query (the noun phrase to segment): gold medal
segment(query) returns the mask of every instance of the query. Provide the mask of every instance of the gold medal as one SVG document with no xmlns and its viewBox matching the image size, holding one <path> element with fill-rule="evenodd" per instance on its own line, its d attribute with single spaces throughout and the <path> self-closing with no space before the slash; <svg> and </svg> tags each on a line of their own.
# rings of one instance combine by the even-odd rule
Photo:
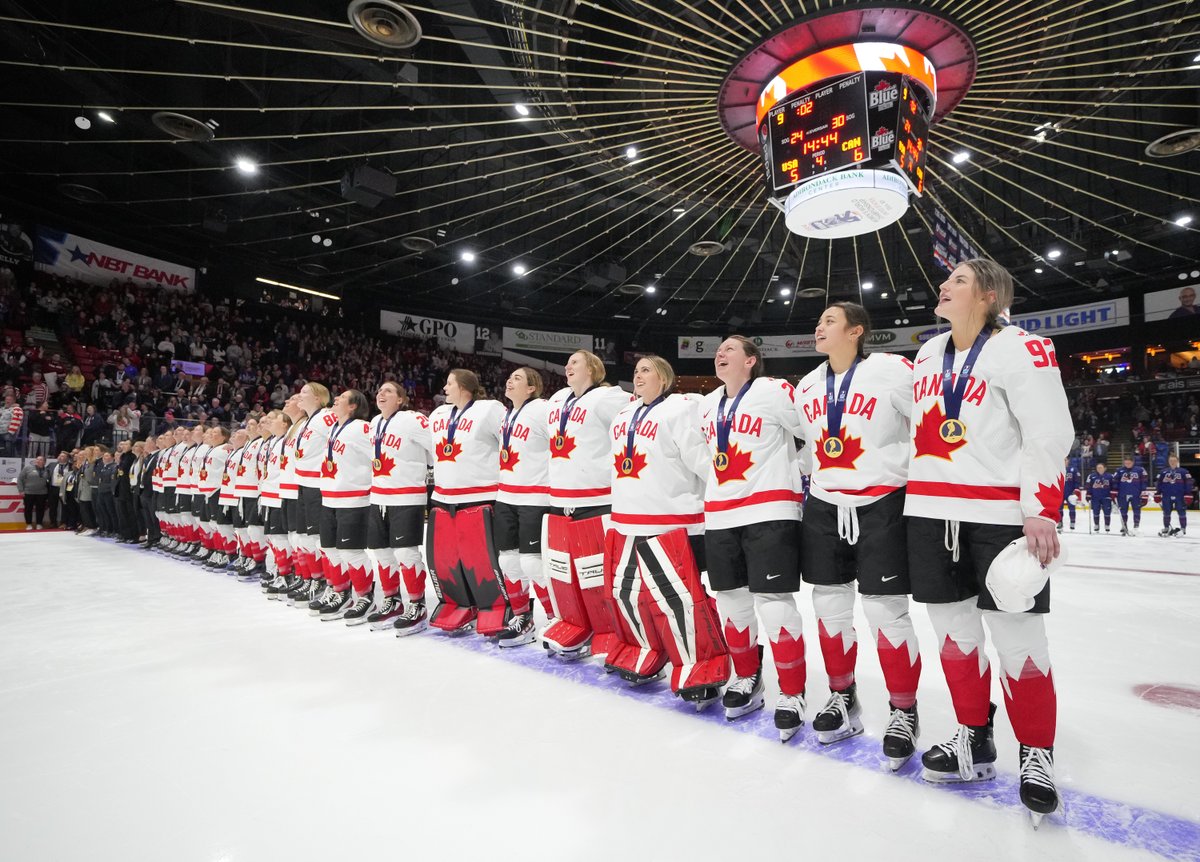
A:
<svg viewBox="0 0 1200 862">
<path fill-rule="evenodd" d="M 966 425 L 958 419 L 946 419 L 941 424 L 939 430 L 940 438 L 946 443 L 951 444 L 963 442 L 965 438 Z"/>
<path fill-rule="evenodd" d="M 326 471 L 332 474 L 335 468 L 335 464 L 333 459 L 327 459 L 325 462 Z"/>
<path fill-rule="evenodd" d="M 510 459 L 510 451 L 506 448 L 502 448 L 500 455 L 500 459 L 502 463 L 507 463 Z"/>
<path fill-rule="evenodd" d="M 372 461 L 373 469 L 377 472 L 381 470 L 382 464 L 381 459 L 377 458 Z"/>
<path fill-rule="evenodd" d="M 633 460 L 629 457 L 625 457 L 621 463 L 621 470 L 624 475 L 630 475 L 633 470 Z"/>
<path fill-rule="evenodd" d="M 565 437 L 560 434 L 554 437 L 553 442 L 554 448 L 557 450 L 561 450 L 565 445 Z"/>
<path fill-rule="evenodd" d="M 443 455 L 448 457 L 453 454 L 453 444 L 447 443 L 443 445 L 442 450 Z"/>
<path fill-rule="evenodd" d="M 727 453 L 723 452 L 718 452 L 714 459 L 714 466 L 717 471 L 723 471 L 729 466 L 729 459 Z"/>
<path fill-rule="evenodd" d="M 842 454 L 844 447 L 843 443 L 840 437 L 835 437 L 837 436 L 826 439 L 823 445 L 823 450 L 826 455 L 833 458 L 837 458 Z"/>
</svg>

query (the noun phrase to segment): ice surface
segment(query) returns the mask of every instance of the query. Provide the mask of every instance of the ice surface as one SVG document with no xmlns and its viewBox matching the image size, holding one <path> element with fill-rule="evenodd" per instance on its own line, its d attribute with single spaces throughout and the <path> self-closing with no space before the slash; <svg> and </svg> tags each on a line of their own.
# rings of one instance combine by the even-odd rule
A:
<svg viewBox="0 0 1200 862">
<path fill-rule="evenodd" d="M 264 598 L 254 586 L 158 555 L 57 532 L 0 536 L 0 577 L 6 606 L 0 641 L 0 860 L 154 860 L 163 862 L 377 858 L 613 860 L 794 859 L 822 851 L 853 859 L 1200 859 L 1200 707 L 1158 705 L 1135 695 L 1136 686 L 1171 686 L 1200 693 L 1200 538 L 1088 536 L 1083 521 L 1067 541 L 1072 562 L 1055 577 L 1049 628 L 1060 709 L 1056 754 L 1065 807 L 1033 833 L 1015 797 L 1016 747 L 1002 709 L 997 720 L 1000 778 L 966 790 L 922 784 L 915 763 L 891 776 L 877 750 L 887 701 L 864 619 L 859 615 L 859 687 L 868 734 L 835 747 L 821 748 L 806 728 L 786 746 L 779 744 L 768 710 L 729 725 L 715 707 L 699 716 L 658 683 L 632 691 L 592 660 L 565 666 L 534 646 L 504 652 L 477 638 L 427 634 L 405 639 L 319 620 Z M 926 615 L 918 605 L 913 614 L 926 656 L 921 692 L 922 748 L 950 737 L 954 723 Z M 809 719 L 826 696 L 807 587 L 801 598 L 809 644 Z"/>
</svg>

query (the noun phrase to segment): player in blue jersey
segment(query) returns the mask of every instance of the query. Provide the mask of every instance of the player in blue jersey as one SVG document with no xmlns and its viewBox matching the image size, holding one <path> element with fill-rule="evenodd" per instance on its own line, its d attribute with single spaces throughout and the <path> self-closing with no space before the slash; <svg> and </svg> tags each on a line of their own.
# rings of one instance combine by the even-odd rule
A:
<svg viewBox="0 0 1200 862">
<path fill-rule="evenodd" d="M 1178 455 L 1171 454 L 1168 459 L 1168 466 L 1159 475 L 1156 482 L 1158 493 L 1161 497 L 1164 527 L 1159 536 L 1173 536 L 1186 535 L 1187 520 L 1186 509 L 1191 499 L 1190 495 L 1194 487 L 1194 481 L 1190 473 L 1179 465 Z M 1180 525 L 1176 528 L 1171 527 L 1171 512 L 1178 512 Z"/>
<path fill-rule="evenodd" d="M 1090 501 L 1093 526 L 1095 530 L 1099 530 L 1101 513 L 1103 511 L 1105 532 L 1110 532 L 1110 525 L 1112 505 L 1113 475 L 1106 472 L 1106 465 L 1102 462 L 1098 462 L 1094 471 L 1086 478 L 1085 487 Z"/>
<path fill-rule="evenodd" d="M 1143 492 L 1149 487 L 1149 475 L 1143 467 L 1134 465 L 1133 456 L 1128 456 L 1124 459 L 1123 466 L 1114 472 L 1113 477 L 1117 490 L 1117 507 L 1122 523 L 1122 535 L 1134 536 L 1140 525 L 1141 510 L 1143 501 Z M 1127 514 L 1132 506 L 1133 518 L 1131 523 Z"/>
<path fill-rule="evenodd" d="M 1063 505 L 1069 512 L 1070 529 L 1074 531 L 1076 520 L 1076 496 L 1082 478 L 1077 462 L 1065 458 L 1064 478 Z M 1064 521 L 1061 517 L 1057 530 L 1062 533 Z"/>
</svg>

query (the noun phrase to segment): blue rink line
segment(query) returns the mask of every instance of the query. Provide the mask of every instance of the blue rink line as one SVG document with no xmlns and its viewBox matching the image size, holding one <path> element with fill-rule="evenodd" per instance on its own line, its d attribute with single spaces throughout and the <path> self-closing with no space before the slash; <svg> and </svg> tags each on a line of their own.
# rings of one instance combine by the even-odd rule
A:
<svg viewBox="0 0 1200 862">
<path fill-rule="evenodd" d="M 1061 808 L 1043 821 L 1043 829 L 1055 823 L 1117 845 L 1149 851 L 1167 859 L 1188 862 L 1200 861 L 1200 823 L 1144 808 L 1060 787 Z M 431 637 L 455 646 L 570 681 L 605 690 L 644 703 L 731 730 L 768 739 L 781 748 L 771 709 L 765 709 L 729 723 L 717 702 L 700 713 L 672 693 L 664 679 L 634 689 L 615 674 L 608 674 L 592 659 L 569 663 L 550 657 L 537 642 L 526 647 L 502 650 L 486 639 L 473 634 L 452 636 L 436 633 Z M 919 752 L 895 777 L 915 783 L 931 792 L 952 793 L 992 807 L 1027 816 L 1025 807 L 1020 803 L 1017 775 L 997 771 L 996 780 L 971 784 L 932 785 L 922 779 Z M 878 739 L 859 736 L 832 746 L 822 746 L 807 726 L 785 745 L 870 770 L 891 773 L 880 751 Z"/>
</svg>

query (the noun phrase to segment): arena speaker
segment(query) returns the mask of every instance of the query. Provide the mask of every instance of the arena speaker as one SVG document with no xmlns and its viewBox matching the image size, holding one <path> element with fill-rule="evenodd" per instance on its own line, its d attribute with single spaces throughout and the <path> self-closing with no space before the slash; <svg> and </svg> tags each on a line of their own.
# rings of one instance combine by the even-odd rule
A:
<svg viewBox="0 0 1200 862">
<path fill-rule="evenodd" d="M 381 201 L 395 196 L 397 185 L 396 177 L 384 171 L 364 165 L 347 172 L 341 179 L 341 193 L 343 198 L 369 208 L 375 208 Z"/>
</svg>

